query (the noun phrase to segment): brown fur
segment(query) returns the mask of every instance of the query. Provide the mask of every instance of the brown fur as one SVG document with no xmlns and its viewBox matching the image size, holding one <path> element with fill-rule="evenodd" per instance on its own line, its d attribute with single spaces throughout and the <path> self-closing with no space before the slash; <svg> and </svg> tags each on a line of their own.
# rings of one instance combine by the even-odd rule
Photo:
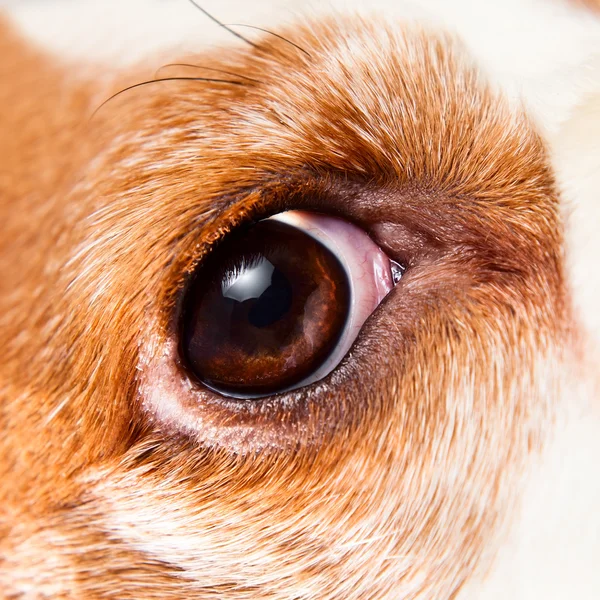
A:
<svg viewBox="0 0 600 600">
<path fill-rule="evenodd" d="M 238 85 L 185 82 L 157 83 L 119 95 L 89 118 L 111 89 L 35 53 L 4 26 L 0 36 L 0 74 L 12 85 L 0 87 L 1 312 L 2 476 L 4 595 L 21 598 L 32 581 L 51 598 L 418 598 L 452 598 L 477 568 L 483 569 L 493 556 L 504 515 L 514 502 L 527 458 L 544 444 L 547 423 L 552 419 L 556 370 L 571 322 L 565 300 L 558 201 L 543 144 L 524 115 L 516 114 L 486 87 L 462 47 L 452 39 L 421 30 L 393 33 L 383 24 L 350 20 L 309 24 L 288 34 L 310 55 L 269 36 L 258 47 L 180 59 L 245 75 Z M 177 298 L 186 275 L 218 239 L 241 222 L 292 208 L 323 210 L 364 226 L 390 255 L 410 266 L 404 279 L 367 324 L 348 358 L 333 374 L 303 392 L 246 404 L 187 387 L 169 352 Z M 169 376 L 168 389 L 189 421 L 162 418 L 149 397 L 153 383 Z M 140 68 L 115 83 L 112 92 L 153 75 Z M 207 71 L 182 69 L 178 74 L 215 76 Z"/>
</svg>

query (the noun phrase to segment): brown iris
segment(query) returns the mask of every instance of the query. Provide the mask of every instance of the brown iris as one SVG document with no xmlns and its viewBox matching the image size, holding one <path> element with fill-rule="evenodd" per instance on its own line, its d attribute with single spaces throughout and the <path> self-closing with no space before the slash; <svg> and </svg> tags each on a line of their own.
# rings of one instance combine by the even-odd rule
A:
<svg viewBox="0 0 600 600">
<path fill-rule="evenodd" d="M 185 299 L 181 333 L 182 353 L 189 369 L 207 386 L 226 395 L 238 397 L 256 397 L 284 391 L 301 383 L 323 364 L 334 349 L 344 329 L 349 313 L 351 291 L 345 270 L 335 255 L 321 243 L 302 231 L 282 222 L 266 220 L 241 233 L 231 236 L 212 253 L 196 274 Z"/>
</svg>

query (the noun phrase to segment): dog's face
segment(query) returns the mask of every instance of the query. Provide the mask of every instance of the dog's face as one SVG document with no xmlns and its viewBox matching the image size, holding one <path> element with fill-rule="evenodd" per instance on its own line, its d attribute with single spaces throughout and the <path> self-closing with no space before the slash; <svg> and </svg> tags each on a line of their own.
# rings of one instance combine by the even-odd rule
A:
<svg viewBox="0 0 600 600">
<path fill-rule="evenodd" d="M 384 4 L 376 14 L 312 10 L 269 33 L 235 29 L 245 37 L 213 49 L 205 41 L 221 29 L 187 3 L 146 1 L 119 14 L 116 30 L 130 53 L 88 40 L 108 27 L 92 4 L 47 3 L 12 7 L 0 28 L 0 149 L 2 397 L 2 587 L 6 598 L 501 598 L 598 597 L 598 573 L 598 379 L 593 366 L 599 329 L 595 327 L 595 210 L 600 152 L 600 26 L 592 8 L 552 0 L 508 6 L 422 3 L 418 10 Z M 209 345 L 197 339 L 219 322 L 193 321 L 223 254 L 250 252 L 243 244 L 269 244 L 270 234 L 252 236 L 253 224 L 285 211 L 302 211 L 309 223 L 336 222 L 367 257 L 383 257 L 384 270 L 348 284 L 368 294 L 387 277 L 385 291 L 368 305 L 349 348 L 326 372 L 313 365 L 291 385 L 264 383 L 283 363 L 285 344 L 243 356 L 216 337 Z M 332 327 L 343 297 L 331 294 L 311 308 L 315 336 Z M 217 362 L 228 384 L 211 385 L 216 376 L 197 355 L 224 346 Z M 180 23 L 185 49 L 166 52 L 174 22 Z M 239 8 L 205 4 L 216 14 Z M 313 273 L 313 262 L 302 257 L 302 272 Z"/>
</svg>

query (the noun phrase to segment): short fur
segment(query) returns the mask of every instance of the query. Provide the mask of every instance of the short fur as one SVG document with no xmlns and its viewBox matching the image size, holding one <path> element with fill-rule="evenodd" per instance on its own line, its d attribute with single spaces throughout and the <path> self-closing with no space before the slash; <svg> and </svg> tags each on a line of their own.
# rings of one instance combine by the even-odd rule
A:
<svg viewBox="0 0 600 600">
<path fill-rule="evenodd" d="M 204 77 L 228 81 L 166 81 L 132 89 L 101 103 L 123 88 L 153 78 L 157 63 L 130 68 L 113 79 L 104 66 L 76 70 L 27 42 L 6 19 L 0 31 L 0 73 L 11 86 L 0 86 L 0 223 L 0 307 L 2 423 L 0 504 L 3 508 L 0 585 L 6 598 L 415 598 L 484 598 L 475 584 L 493 571 L 524 500 L 525 481 L 547 457 L 575 383 L 595 394 L 596 379 L 585 369 L 591 342 L 574 307 L 565 261 L 565 226 L 553 160 L 539 122 L 490 83 L 467 46 L 453 34 L 428 25 L 390 23 L 374 17 L 342 16 L 304 21 L 252 39 L 254 44 L 163 60 L 198 65 L 165 67 L 160 77 Z M 250 403 L 228 400 L 190 384 L 177 365 L 174 317 L 186 277 L 219 240 L 240 223 L 292 208 L 330 212 L 363 226 L 390 256 L 409 266 L 404 278 L 365 326 L 352 351 L 333 374 L 306 389 Z"/>
</svg>

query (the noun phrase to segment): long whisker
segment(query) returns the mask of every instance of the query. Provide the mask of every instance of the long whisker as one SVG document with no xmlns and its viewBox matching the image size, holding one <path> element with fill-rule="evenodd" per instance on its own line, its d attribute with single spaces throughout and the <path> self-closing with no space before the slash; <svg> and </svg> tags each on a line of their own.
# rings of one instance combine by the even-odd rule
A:
<svg viewBox="0 0 600 600">
<path fill-rule="evenodd" d="M 286 38 L 276 33 L 266 29 L 259 27 L 251 25 L 235 23 L 233 24 L 227 24 L 227 27 L 243 27 L 260 31 L 267 34 L 275 37 L 287 43 L 302 52 L 310 58 L 312 58 L 311 54 L 306 50 L 297 44 Z"/>
<path fill-rule="evenodd" d="M 212 21 L 236 37 L 240 39 L 254 48 L 258 48 L 258 45 L 254 43 L 245 37 L 231 29 L 229 26 L 220 21 L 206 10 L 199 5 L 195 0 L 188 0 L 193 5 Z"/>
<path fill-rule="evenodd" d="M 256 83 L 262 83 L 261 81 L 252 78 L 241 74 L 219 69 L 197 65 L 189 63 L 170 63 L 160 67 L 155 73 L 155 77 L 157 77 L 159 72 L 164 69 L 171 67 L 181 67 L 192 68 L 214 72 L 235 77 L 248 81 Z"/>
<path fill-rule="evenodd" d="M 212 78 L 192 77 L 169 77 L 167 78 L 155 79 L 134 84 L 127 87 L 114 94 L 104 101 L 94 112 L 90 118 L 91 121 L 101 108 L 109 102 L 122 94 L 139 87 L 162 82 L 183 81 L 207 82 L 232 85 L 243 85 L 243 83 L 239 81 Z"/>
</svg>

